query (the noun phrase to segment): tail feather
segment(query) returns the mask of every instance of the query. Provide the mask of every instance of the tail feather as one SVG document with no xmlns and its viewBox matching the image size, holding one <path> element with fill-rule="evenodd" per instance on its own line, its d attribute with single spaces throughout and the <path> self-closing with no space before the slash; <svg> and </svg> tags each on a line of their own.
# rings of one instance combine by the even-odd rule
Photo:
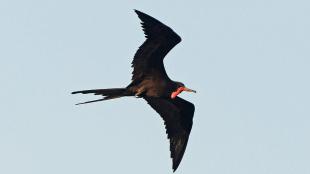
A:
<svg viewBox="0 0 310 174">
<path fill-rule="evenodd" d="M 79 103 L 77 105 L 90 103 L 95 102 L 106 100 L 117 98 L 125 96 L 130 96 L 130 94 L 127 90 L 126 88 L 113 88 L 109 89 L 97 89 L 87 90 L 75 91 L 70 94 L 80 94 L 78 93 L 85 94 L 89 94 L 100 95 L 104 96 L 104 98 L 96 100 L 89 101 L 85 102 Z"/>
<path fill-rule="evenodd" d="M 102 96 L 112 95 L 121 94 L 125 92 L 126 90 L 126 88 L 111 88 L 109 89 L 97 89 L 87 90 L 75 91 L 71 93 L 73 94 L 77 94 L 79 93 L 83 94 L 87 94 L 92 93 L 96 95 L 104 95 Z"/>
<path fill-rule="evenodd" d="M 107 100 L 103 98 L 104 99 L 93 100 L 79 103 L 75 104 L 77 105 L 86 104 L 100 101 Z"/>
</svg>

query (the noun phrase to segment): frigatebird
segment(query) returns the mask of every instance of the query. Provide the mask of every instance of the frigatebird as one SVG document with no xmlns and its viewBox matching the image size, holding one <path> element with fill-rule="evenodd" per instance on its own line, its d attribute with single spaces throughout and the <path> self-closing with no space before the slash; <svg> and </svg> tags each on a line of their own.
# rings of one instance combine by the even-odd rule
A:
<svg viewBox="0 0 310 174">
<path fill-rule="evenodd" d="M 192 126 L 193 117 L 195 108 L 193 104 L 177 96 L 183 91 L 192 92 L 196 92 L 196 91 L 188 88 L 182 83 L 171 80 L 167 74 L 164 67 L 163 60 L 170 50 L 180 42 L 181 38 L 170 28 L 156 19 L 142 12 L 135 10 L 141 21 L 141 23 L 146 39 L 136 52 L 133 59 L 132 64 L 133 69 L 132 76 L 132 82 L 127 87 L 123 88 L 99 89 L 85 90 L 72 92 L 72 94 L 89 94 L 102 95 L 103 98 L 95 100 L 79 103 L 77 105 L 129 96 L 134 96 L 145 99 L 150 106 L 163 118 L 165 124 L 167 136 L 170 141 L 170 151 L 173 165 L 172 166 L 174 172 L 177 169 L 181 161 L 186 148 Z"/>
</svg>

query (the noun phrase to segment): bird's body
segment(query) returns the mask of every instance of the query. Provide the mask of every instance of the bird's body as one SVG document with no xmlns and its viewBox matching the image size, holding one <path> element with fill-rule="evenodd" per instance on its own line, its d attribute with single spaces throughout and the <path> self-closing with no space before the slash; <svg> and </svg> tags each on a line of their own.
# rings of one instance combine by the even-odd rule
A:
<svg viewBox="0 0 310 174">
<path fill-rule="evenodd" d="M 165 97 L 169 98 L 169 94 L 172 92 L 174 92 L 170 90 L 176 88 L 176 84 L 168 80 L 156 79 L 157 78 L 153 79 L 149 78 L 151 79 L 144 79 L 138 83 L 132 83 L 126 88 L 130 91 L 136 96 L 143 97 L 143 96 L 154 97 Z"/>
<path fill-rule="evenodd" d="M 104 96 L 104 98 L 96 100 L 80 103 L 78 104 L 83 104 L 122 97 L 127 96 L 134 96 L 144 98 L 153 109 L 161 115 L 165 122 L 167 133 L 170 140 L 170 146 L 171 156 L 173 160 L 173 169 L 176 170 L 183 156 L 192 126 L 192 121 L 195 108 L 193 104 L 176 96 L 183 91 L 194 92 L 195 91 L 185 87 L 184 83 L 173 81 L 169 78 L 164 68 L 163 59 L 170 50 L 182 40 L 172 29 L 150 16 L 139 11 L 135 10 L 142 22 L 141 23 L 147 39 L 139 48 L 134 57 L 132 64 L 133 69 L 132 76 L 132 82 L 127 87 L 123 88 L 100 89 L 86 90 L 72 92 L 72 94 L 80 93 L 85 94 L 91 93 Z"/>
</svg>

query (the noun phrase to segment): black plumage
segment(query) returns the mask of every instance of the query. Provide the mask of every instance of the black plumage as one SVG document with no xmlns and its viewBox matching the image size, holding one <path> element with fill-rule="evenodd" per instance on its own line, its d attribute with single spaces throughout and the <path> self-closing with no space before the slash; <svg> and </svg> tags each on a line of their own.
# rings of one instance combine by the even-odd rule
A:
<svg viewBox="0 0 310 174">
<path fill-rule="evenodd" d="M 173 160 L 173 170 L 175 171 L 178 167 L 181 161 L 185 151 L 192 126 L 192 122 L 195 109 L 193 104 L 177 96 L 183 91 L 193 92 L 197 92 L 188 88 L 181 82 L 172 81 L 167 74 L 164 67 L 163 60 L 170 50 L 182 40 L 173 30 L 156 19 L 148 15 L 137 10 L 135 10 L 141 21 L 142 27 L 144 31 L 146 39 L 144 43 L 140 46 L 135 55 L 132 62 L 133 71 L 132 74 L 132 82 L 127 87 L 123 88 L 100 89 L 86 90 L 72 92 L 72 94 L 82 93 L 83 94 L 87 94 L 91 93 L 97 95 L 102 95 L 103 98 L 96 100 L 80 103 L 78 104 L 83 104 L 128 96 L 134 96 L 144 98 L 151 107 L 163 118 L 170 143 L 171 156 Z"/>
</svg>

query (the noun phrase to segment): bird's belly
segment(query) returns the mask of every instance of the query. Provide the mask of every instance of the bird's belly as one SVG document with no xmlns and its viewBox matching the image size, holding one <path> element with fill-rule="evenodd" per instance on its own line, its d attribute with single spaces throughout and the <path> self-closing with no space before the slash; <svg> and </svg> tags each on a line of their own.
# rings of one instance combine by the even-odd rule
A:
<svg viewBox="0 0 310 174">
<path fill-rule="evenodd" d="M 150 97 L 166 97 L 167 95 L 167 91 L 166 89 L 167 87 L 165 82 L 161 82 L 155 81 L 152 86 L 148 86 L 147 90 L 146 91 L 146 95 Z"/>
<path fill-rule="evenodd" d="M 144 80 L 138 84 L 135 84 L 137 85 L 131 87 L 131 91 L 137 96 L 141 96 L 141 97 L 145 96 L 152 97 L 165 97 L 169 96 L 167 93 L 167 82 L 163 81 L 165 80 L 151 79 L 146 79 Z"/>
<path fill-rule="evenodd" d="M 163 97 L 164 96 L 162 91 L 159 89 L 157 89 L 151 88 L 147 90 L 145 95 L 149 97 Z"/>
</svg>

